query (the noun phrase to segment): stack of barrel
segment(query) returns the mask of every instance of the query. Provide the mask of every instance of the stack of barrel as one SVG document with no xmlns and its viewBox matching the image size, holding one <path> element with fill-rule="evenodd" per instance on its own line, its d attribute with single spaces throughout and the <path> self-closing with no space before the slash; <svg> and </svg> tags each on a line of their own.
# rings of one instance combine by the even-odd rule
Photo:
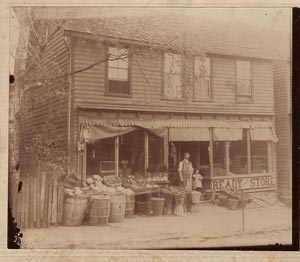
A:
<svg viewBox="0 0 300 262">
<path fill-rule="evenodd" d="M 88 213 L 88 224 L 93 226 L 98 225 L 106 225 L 110 222 L 111 223 L 115 223 L 122 222 L 125 218 L 129 218 L 133 217 L 134 213 L 135 200 L 135 196 L 133 195 L 116 194 L 111 196 L 103 195 L 79 196 L 65 196 L 64 204 L 63 219 L 63 224 L 69 226 L 79 226 L 83 224 L 86 216 Z"/>
</svg>

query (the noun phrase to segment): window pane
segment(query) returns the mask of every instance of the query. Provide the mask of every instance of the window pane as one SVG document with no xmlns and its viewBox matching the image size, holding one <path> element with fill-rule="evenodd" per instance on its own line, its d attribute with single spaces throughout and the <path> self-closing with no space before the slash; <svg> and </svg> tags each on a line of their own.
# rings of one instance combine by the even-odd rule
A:
<svg viewBox="0 0 300 262">
<path fill-rule="evenodd" d="M 268 171 L 268 156 L 267 141 L 251 141 L 251 161 L 252 173 L 267 173 Z"/>
<path fill-rule="evenodd" d="M 183 97 L 182 96 L 182 90 L 181 75 L 172 75 L 173 92 L 174 96 L 174 97 L 179 98 Z"/>
<path fill-rule="evenodd" d="M 251 96 L 251 81 L 249 80 L 237 80 L 237 94 L 243 96 Z"/>
<path fill-rule="evenodd" d="M 225 176 L 226 174 L 226 170 L 225 161 L 226 163 L 225 154 L 225 142 L 213 142 L 213 175 L 216 176 Z"/>
<path fill-rule="evenodd" d="M 164 65 L 166 74 L 167 73 L 181 73 L 181 59 L 180 55 L 169 53 L 165 53 L 165 60 Z"/>
<path fill-rule="evenodd" d="M 123 80 L 127 81 L 128 79 L 128 70 L 126 69 L 118 69 L 118 72 L 117 70 L 118 74 L 117 79 L 122 80 Z"/>
<path fill-rule="evenodd" d="M 108 76 L 109 80 L 117 80 L 118 78 L 118 69 L 116 68 L 109 68 L 108 71 Z"/>
<path fill-rule="evenodd" d="M 195 75 L 206 76 L 210 76 L 211 74 L 211 62 L 209 57 L 204 58 L 204 60 L 203 60 L 199 57 L 195 57 Z"/>
<path fill-rule="evenodd" d="M 195 99 L 201 99 L 206 98 L 206 99 L 210 98 L 211 90 L 210 77 L 204 77 L 200 78 L 196 78 L 195 83 Z"/>
<path fill-rule="evenodd" d="M 119 62 L 118 64 L 118 60 L 109 60 L 108 65 L 110 67 L 118 68 Z M 114 59 L 114 57 L 110 57 L 109 59 Z"/>
<path fill-rule="evenodd" d="M 119 62 L 118 67 L 124 69 L 128 69 L 129 64 L 128 63 L 128 58 L 123 58 L 118 61 Z"/>
<path fill-rule="evenodd" d="M 165 88 L 164 93 L 166 97 L 171 98 L 181 98 L 182 96 L 182 90 L 181 75 L 179 75 L 165 74 Z"/>
<path fill-rule="evenodd" d="M 244 129 L 243 134 L 243 140 L 229 142 L 229 169 L 231 173 L 238 175 L 242 174 L 246 174 L 248 173 L 247 156 L 247 145 L 246 132 Z"/>
<path fill-rule="evenodd" d="M 129 85 L 128 81 L 109 80 L 109 92 L 111 93 L 128 94 L 130 93 L 129 86 Z"/>
<path fill-rule="evenodd" d="M 210 76 L 211 74 L 211 61 L 209 57 L 206 57 L 205 60 L 204 64 L 205 66 L 205 74 L 206 76 Z"/>
<path fill-rule="evenodd" d="M 109 53 L 113 56 L 118 56 L 119 55 L 118 48 L 113 47 L 109 47 Z"/>
<path fill-rule="evenodd" d="M 237 65 L 236 63 L 237 69 L 237 79 L 244 79 L 251 80 L 251 65 L 249 61 L 237 61 Z"/>
</svg>

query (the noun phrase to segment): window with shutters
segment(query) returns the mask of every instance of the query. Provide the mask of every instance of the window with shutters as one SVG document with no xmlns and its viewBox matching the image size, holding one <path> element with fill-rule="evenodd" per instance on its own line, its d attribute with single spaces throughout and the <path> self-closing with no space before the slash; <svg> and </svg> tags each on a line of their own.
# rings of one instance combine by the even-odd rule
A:
<svg viewBox="0 0 300 262">
<path fill-rule="evenodd" d="M 122 48 L 113 47 L 109 47 L 108 51 L 110 55 L 109 57 L 108 66 L 108 84 L 107 93 L 111 95 L 115 95 L 128 96 L 131 94 L 129 78 L 129 64 L 128 49 Z"/>
<path fill-rule="evenodd" d="M 251 62 L 249 61 L 238 60 L 237 62 L 236 60 L 236 89 L 237 87 L 236 93 L 237 97 L 237 102 L 251 102 L 252 100 L 253 93 L 252 86 Z"/>
<path fill-rule="evenodd" d="M 169 99 L 182 99 L 182 82 L 181 75 L 182 65 L 181 56 L 177 54 L 169 53 L 165 53 L 164 58 L 164 95 L 163 93 L 164 98 Z"/>
<path fill-rule="evenodd" d="M 203 59 L 199 57 L 195 57 L 194 66 L 194 99 L 197 101 L 204 101 L 211 100 L 212 96 L 211 77 L 211 60 L 208 56 L 204 59 Z"/>
</svg>

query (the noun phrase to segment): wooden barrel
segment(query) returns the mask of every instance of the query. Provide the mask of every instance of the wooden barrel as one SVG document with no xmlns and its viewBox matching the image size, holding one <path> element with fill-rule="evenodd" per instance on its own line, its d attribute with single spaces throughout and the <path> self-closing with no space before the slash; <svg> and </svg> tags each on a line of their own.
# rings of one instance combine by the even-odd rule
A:
<svg viewBox="0 0 300 262">
<path fill-rule="evenodd" d="M 82 224 L 84 217 L 88 204 L 88 198 L 86 197 L 72 196 L 67 196 L 64 201 L 63 220 L 63 224 L 67 226 L 78 226 Z"/>
<path fill-rule="evenodd" d="M 163 215 L 173 215 L 174 209 L 174 198 L 173 194 L 164 194 L 165 201 L 164 204 L 164 208 Z"/>
<path fill-rule="evenodd" d="M 164 204 L 165 199 L 163 198 L 153 198 L 155 197 L 151 198 L 153 214 L 153 216 L 161 216 L 163 214 Z"/>
<path fill-rule="evenodd" d="M 108 196 L 98 195 L 100 196 L 91 196 L 90 202 L 89 213 L 89 224 L 92 225 L 104 225 L 108 224 L 109 217 L 110 213 L 110 197 Z"/>
<path fill-rule="evenodd" d="M 135 200 L 135 195 L 126 195 L 126 201 L 125 214 L 125 218 L 130 218 L 134 216 Z"/>
<path fill-rule="evenodd" d="M 109 222 L 113 222 L 111 223 L 117 222 L 121 222 L 124 220 L 125 214 L 126 196 L 122 194 L 118 195 L 114 195 L 110 197 L 111 202 L 111 206 L 110 213 Z"/>
<path fill-rule="evenodd" d="M 197 204 L 200 203 L 200 199 L 201 193 L 196 191 L 193 191 L 189 194 L 191 194 L 191 201 L 193 204 Z"/>
</svg>

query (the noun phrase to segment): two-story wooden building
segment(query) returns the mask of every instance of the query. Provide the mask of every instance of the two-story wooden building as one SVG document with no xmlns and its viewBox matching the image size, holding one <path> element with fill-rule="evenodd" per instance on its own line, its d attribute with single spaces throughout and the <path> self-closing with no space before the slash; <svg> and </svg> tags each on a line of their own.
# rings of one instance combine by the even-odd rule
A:
<svg viewBox="0 0 300 262">
<path fill-rule="evenodd" d="M 30 143 L 31 131 L 43 121 L 43 112 L 53 105 L 60 110 L 61 116 L 57 121 L 58 131 L 65 139 L 61 147 L 68 154 L 70 161 L 70 170 L 78 171 L 82 180 L 88 175 L 101 172 L 107 160 L 114 164 L 114 172 L 118 174 L 122 161 L 127 160 L 133 174 L 143 174 L 150 168 L 168 167 L 170 171 L 170 180 L 174 182 L 177 165 L 186 151 L 190 153 L 193 166 L 199 169 L 204 176 L 206 189 L 211 188 L 217 190 L 229 186 L 246 189 L 269 190 L 276 189 L 277 170 L 276 165 L 276 138 L 274 120 L 274 91 L 272 61 L 281 59 L 252 29 L 250 34 L 247 29 L 193 18 L 148 17 L 120 17 L 96 19 L 62 20 L 52 20 L 48 22 L 47 35 L 51 35 L 44 50 L 45 56 L 50 57 L 53 63 L 62 67 L 59 85 L 65 86 L 66 93 L 57 100 L 47 103 L 41 99 L 26 100 L 26 92 L 31 98 L 36 93 L 42 94 L 48 91 L 47 84 L 36 85 L 33 80 L 24 93 L 24 103 L 35 103 L 28 112 L 21 115 L 23 146 L 21 153 L 21 171 L 26 165 L 26 156 L 25 145 Z"/>
</svg>

